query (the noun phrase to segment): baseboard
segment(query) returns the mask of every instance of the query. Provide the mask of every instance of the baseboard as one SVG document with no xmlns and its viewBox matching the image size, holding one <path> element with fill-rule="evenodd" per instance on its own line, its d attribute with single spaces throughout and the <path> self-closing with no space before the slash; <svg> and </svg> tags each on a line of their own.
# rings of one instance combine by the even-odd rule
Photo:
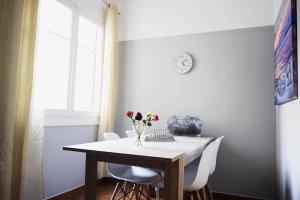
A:
<svg viewBox="0 0 300 200">
<path fill-rule="evenodd" d="M 79 196 L 80 194 L 84 194 L 84 185 L 78 187 L 65 192 L 52 197 L 47 198 L 44 200 L 64 200 L 75 199 L 72 197 L 76 196 Z M 100 185 L 108 181 L 109 182 L 116 181 L 110 178 L 105 178 L 107 177 L 100 179 L 97 180 L 97 185 Z"/>
<path fill-rule="evenodd" d="M 74 199 L 71 197 L 76 196 L 77 196 L 83 193 L 84 193 L 84 185 L 79 187 L 78 187 L 63 193 L 59 194 L 59 195 L 48 198 L 45 199 L 47 200 L 59 200 Z"/>
</svg>

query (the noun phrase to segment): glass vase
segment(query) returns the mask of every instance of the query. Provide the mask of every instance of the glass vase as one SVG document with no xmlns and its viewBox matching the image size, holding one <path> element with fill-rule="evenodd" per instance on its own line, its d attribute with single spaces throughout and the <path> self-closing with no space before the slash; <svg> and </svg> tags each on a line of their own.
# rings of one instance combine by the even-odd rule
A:
<svg viewBox="0 0 300 200">
<path fill-rule="evenodd" d="M 134 126 L 132 126 L 133 131 L 137 134 L 137 135 L 135 143 L 136 146 L 142 146 L 142 135 L 144 132 L 145 128 L 137 128 Z"/>
<path fill-rule="evenodd" d="M 135 144 L 137 147 L 142 146 L 142 144 L 141 133 L 137 133 L 137 136 Z"/>
</svg>

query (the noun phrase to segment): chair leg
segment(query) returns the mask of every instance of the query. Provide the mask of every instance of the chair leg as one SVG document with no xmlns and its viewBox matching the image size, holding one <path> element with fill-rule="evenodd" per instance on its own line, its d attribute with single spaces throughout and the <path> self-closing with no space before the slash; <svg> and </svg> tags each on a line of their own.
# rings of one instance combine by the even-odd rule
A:
<svg viewBox="0 0 300 200">
<path fill-rule="evenodd" d="M 198 189 L 196 192 L 197 199 L 200 200 L 201 200 L 200 194 Z"/>
<path fill-rule="evenodd" d="M 123 189 L 126 193 L 127 191 L 126 192 L 127 187 L 127 183 L 126 180 L 123 188 Z M 126 196 L 125 197 L 124 195 L 123 200 L 126 200 Z"/>
<path fill-rule="evenodd" d="M 194 196 L 192 191 L 190 194 L 190 199 L 193 200 L 194 200 Z"/>
<path fill-rule="evenodd" d="M 159 187 L 155 187 L 156 196 L 156 200 L 160 200 Z"/>
<path fill-rule="evenodd" d="M 112 200 L 114 200 L 116 196 L 116 194 L 120 184 L 120 182 L 117 182 L 117 183 L 112 194 L 111 199 Z"/>
<path fill-rule="evenodd" d="M 131 193 L 126 191 L 126 187 L 128 184 L 129 183 L 125 181 L 121 187 L 120 187 L 119 191 L 116 196 L 119 196 L 117 195 L 121 192 L 122 193 L 122 197 L 117 200 L 121 200 L 119 199 L 123 198 L 123 200 L 127 199 L 125 198 L 128 197 L 128 194 Z"/>
<path fill-rule="evenodd" d="M 139 200 L 139 192 L 140 194 L 139 190 L 139 186 L 140 185 L 136 184 L 135 191 L 135 199 L 138 200 Z"/>
<path fill-rule="evenodd" d="M 125 200 L 127 198 L 132 199 L 132 191 L 133 193 L 134 189 L 129 190 L 131 191 L 126 191 L 126 187 L 128 184 L 129 183 L 125 181 L 121 184 L 122 183 L 118 182 L 114 190 L 112 195 L 111 200 L 116 200 L 120 193 L 122 196 L 118 198 L 118 200 L 122 199 Z M 133 185 L 132 187 L 133 189 L 135 185 Z"/>
<path fill-rule="evenodd" d="M 214 199 L 211 189 L 210 185 L 207 183 L 206 188 L 208 192 L 210 199 L 210 200 L 214 200 Z"/>
<path fill-rule="evenodd" d="M 150 187 L 148 184 L 146 188 L 147 192 L 147 200 L 151 200 Z"/>
<path fill-rule="evenodd" d="M 139 188 L 139 199 L 143 198 L 142 197 L 143 191 L 143 185 L 141 184 Z"/>
<path fill-rule="evenodd" d="M 206 197 L 205 186 L 203 189 L 202 187 L 203 196 L 203 200 L 207 200 Z"/>
<path fill-rule="evenodd" d="M 129 199 L 131 200 L 133 196 L 133 194 L 135 190 L 136 184 L 133 184 L 132 191 L 130 192 Z"/>
</svg>

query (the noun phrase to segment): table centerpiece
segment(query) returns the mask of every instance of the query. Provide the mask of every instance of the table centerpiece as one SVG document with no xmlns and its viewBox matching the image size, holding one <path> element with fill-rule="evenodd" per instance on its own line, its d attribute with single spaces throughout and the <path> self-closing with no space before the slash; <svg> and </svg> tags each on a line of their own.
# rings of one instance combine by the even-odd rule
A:
<svg viewBox="0 0 300 200">
<path fill-rule="evenodd" d="M 136 114 L 132 111 L 128 111 L 126 114 L 126 115 L 131 121 L 132 122 L 132 126 L 137 135 L 136 145 L 138 146 L 142 146 L 141 136 L 143 132 L 144 132 L 146 127 L 151 127 L 153 121 L 158 121 L 159 119 L 158 115 L 154 113 L 149 111 L 144 115 L 143 116 L 141 112 L 136 112 Z"/>
</svg>

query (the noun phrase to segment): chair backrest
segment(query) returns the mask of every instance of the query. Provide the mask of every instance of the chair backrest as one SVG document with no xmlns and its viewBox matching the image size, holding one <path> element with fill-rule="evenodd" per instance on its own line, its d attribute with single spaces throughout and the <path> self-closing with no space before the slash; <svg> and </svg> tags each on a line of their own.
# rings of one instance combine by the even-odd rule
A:
<svg viewBox="0 0 300 200">
<path fill-rule="evenodd" d="M 111 140 L 120 139 L 120 137 L 117 133 L 111 132 L 107 132 L 103 134 L 104 140 Z"/>
<path fill-rule="evenodd" d="M 214 141 L 208 144 L 202 154 L 198 167 L 197 173 L 193 182 L 188 188 L 184 188 L 187 190 L 199 190 L 203 188 L 207 183 L 208 180 L 211 161 L 213 160 L 216 155 L 215 154 L 215 150 L 218 145 L 219 145 L 217 140 Z"/>
<path fill-rule="evenodd" d="M 134 132 L 136 131 L 131 130 L 127 130 L 126 132 L 126 136 L 129 137 L 134 137 L 138 135 Z"/>
<path fill-rule="evenodd" d="M 214 172 L 216 167 L 217 157 L 218 152 L 219 148 L 221 142 L 224 137 L 225 136 L 220 136 L 222 137 L 219 137 L 215 140 L 216 144 L 214 150 L 214 156 L 212 158 L 210 165 L 209 175 L 212 175 Z"/>
</svg>

